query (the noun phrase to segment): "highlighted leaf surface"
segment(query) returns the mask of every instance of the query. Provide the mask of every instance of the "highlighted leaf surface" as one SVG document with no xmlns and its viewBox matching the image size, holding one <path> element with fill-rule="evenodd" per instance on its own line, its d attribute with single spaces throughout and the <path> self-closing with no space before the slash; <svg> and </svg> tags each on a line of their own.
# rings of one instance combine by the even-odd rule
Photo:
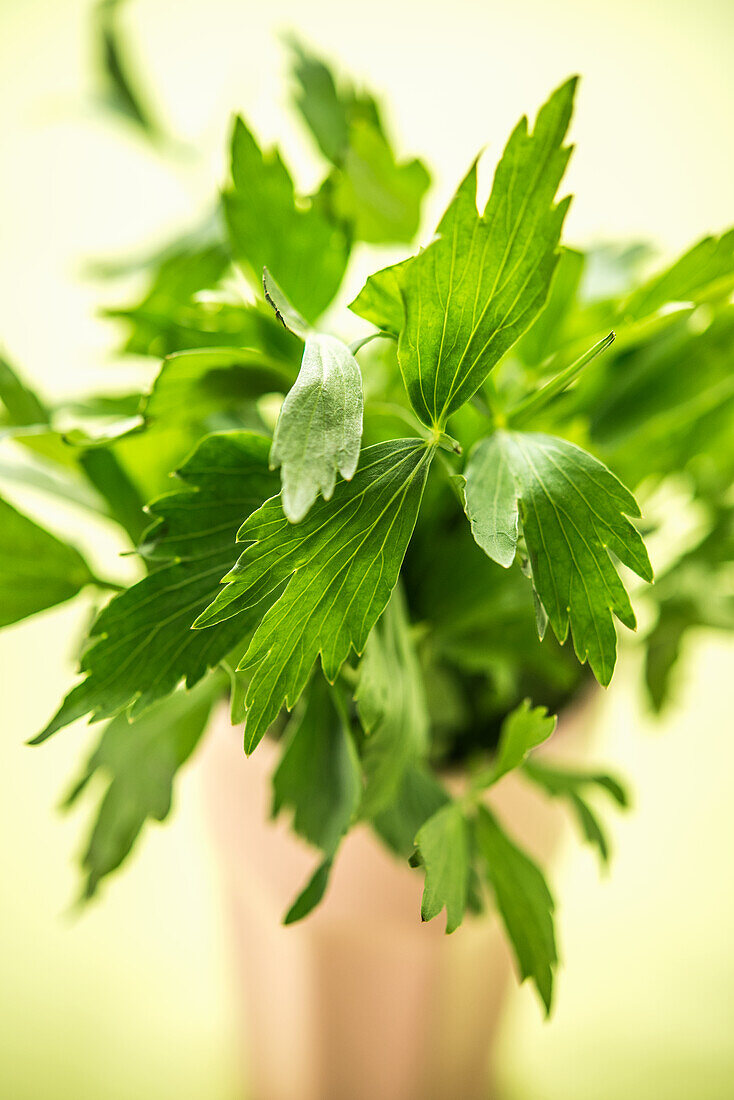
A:
<svg viewBox="0 0 734 1100">
<path fill-rule="evenodd" d="M 566 441 L 541 434 L 500 431 L 480 442 L 472 453 L 466 471 L 466 509 L 476 541 L 490 557 L 507 568 L 514 558 L 518 542 L 518 519 L 521 523 L 534 587 L 557 637 L 562 643 L 571 629 L 575 651 L 580 661 L 587 660 L 598 681 L 606 686 L 610 681 L 616 658 L 616 634 L 612 614 L 632 630 L 637 625 L 629 598 L 609 553 L 646 580 L 652 580 L 652 570 L 642 539 L 627 517 L 640 515 L 634 498 L 604 465 L 583 450 Z"/>
<path fill-rule="evenodd" d="M 223 621 L 267 592 L 279 593 L 255 633 L 239 668 L 250 670 L 251 678 L 246 697 L 245 749 L 249 752 L 256 746 L 284 704 L 291 709 L 303 691 L 316 658 L 320 655 L 324 672 L 332 683 L 351 650 L 362 653 L 371 629 L 387 603 L 397 578 L 416 520 L 433 450 L 420 441 L 408 439 L 387 442 L 365 449 L 359 469 L 352 482 L 339 482 L 331 502 L 318 501 L 303 522 L 293 527 L 284 514 L 279 497 L 268 501 L 244 522 L 237 539 L 250 544 L 225 578 L 227 585 L 197 623 L 200 628 Z"/>
<path fill-rule="evenodd" d="M 553 204 L 571 149 L 562 145 L 570 120 L 576 81 L 572 79 L 556 91 L 540 112 L 532 135 L 524 117 L 514 130 L 498 166 L 488 204 L 481 216 L 476 208 L 477 164 L 471 168 L 439 225 L 436 239 L 420 254 L 372 278 L 351 308 L 389 331 L 394 331 L 398 308 L 397 290 L 402 311 L 398 353 L 400 367 L 413 408 L 424 423 L 444 428 L 447 418 L 473 395 L 501 357 L 537 317 L 544 304 L 558 259 L 557 247 L 569 200 Z M 375 308 L 378 298 L 386 305 L 382 321 Z M 378 291 L 368 289 L 377 281 Z"/>
</svg>

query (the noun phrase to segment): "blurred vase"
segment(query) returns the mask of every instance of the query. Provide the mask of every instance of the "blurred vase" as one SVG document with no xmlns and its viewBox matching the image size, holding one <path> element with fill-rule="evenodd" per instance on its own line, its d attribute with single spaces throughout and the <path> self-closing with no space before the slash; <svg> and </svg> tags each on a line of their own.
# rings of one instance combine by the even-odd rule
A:
<svg viewBox="0 0 734 1100">
<path fill-rule="evenodd" d="M 419 920 L 423 876 L 399 861 L 362 825 L 342 843 L 324 902 L 306 921 L 284 928 L 282 918 L 318 863 L 318 855 L 289 831 L 287 819 L 270 820 L 271 776 L 278 759 L 278 746 L 266 739 L 249 760 L 243 756 L 240 731 L 223 712 L 216 717 L 199 758 L 232 927 L 232 949 L 242 1007 L 242 1056 L 249 1100 L 486 1100 L 491 1094 L 491 1059 L 501 1013 L 514 980 L 512 959 L 496 916 L 468 917 L 456 934 L 445 936 L 443 915 L 427 925 Z M 492 803 L 510 833 L 543 864 L 556 848 L 563 824 L 562 814 L 523 780 L 509 774 L 493 792 Z M 593 720 L 593 692 L 563 716 L 550 751 L 577 759 Z"/>
</svg>

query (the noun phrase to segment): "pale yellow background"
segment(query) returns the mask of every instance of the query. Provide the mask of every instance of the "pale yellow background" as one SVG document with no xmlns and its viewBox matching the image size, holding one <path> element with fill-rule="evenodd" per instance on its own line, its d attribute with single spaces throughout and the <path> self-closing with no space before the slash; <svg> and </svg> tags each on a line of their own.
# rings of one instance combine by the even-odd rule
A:
<svg viewBox="0 0 734 1100">
<path fill-rule="evenodd" d="M 141 0 L 130 3 L 127 22 L 156 89 L 161 112 L 182 142 L 167 164 L 154 157 L 129 126 L 99 114 L 90 95 L 87 0 L 0 0 L 0 337 L 11 357 L 52 395 L 68 394 L 86 385 L 122 387 L 133 375 L 110 355 L 116 332 L 94 315 L 110 293 L 81 277 L 87 259 L 142 246 L 195 219 L 222 178 L 225 136 L 232 110 L 242 109 L 264 139 L 280 139 L 306 187 L 318 171 L 307 142 L 293 134 L 288 117 L 284 57 L 275 32 L 292 26 L 391 98 L 391 122 L 404 150 L 425 154 L 437 171 L 428 225 L 478 148 L 486 144 L 490 166 L 513 122 L 573 70 L 583 74 L 569 187 L 576 193 L 567 232 L 575 242 L 644 235 L 667 254 L 734 221 L 734 6 L 725 2 L 479 2 L 257 3 L 229 0 Z M 81 840 L 79 819 L 60 819 L 53 808 L 91 739 L 85 727 L 69 729 L 41 750 L 24 747 L 72 680 L 71 652 L 90 608 L 83 604 L 52 612 L 0 635 L 3 722 L 0 746 L 0 1097 L 15 1100 L 230 1100 L 237 1095 L 234 1007 L 222 916 L 194 765 L 180 784 L 173 822 L 151 831 L 127 869 L 80 919 L 68 914 L 77 886 L 72 860 Z M 519 1100 L 614 1100 L 618 1097 L 721 1100 L 734 1094 L 732 995 L 734 980 L 731 780 L 734 752 L 730 691 L 734 645 L 703 636 L 686 654 L 677 705 L 659 726 L 643 716 L 636 659 L 626 653 L 607 701 L 596 754 L 631 776 L 636 810 L 616 827 L 616 866 L 600 884 L 592 855 L 570 844 L 552 873 L 564 963 L 553 1021 L 543 1024 L 529 989 L 517 992 L 505 1023 L 502 1064 L 507 1096 Z M 47 513 L 59 530 L 71 531 L 98 561 L 109 560 L 117 545 L 111 532 L 73 525 L 64 508 Z M 44 512 L 42 498 L 15 494 L 27 509 Z M 360 256 L 350 282 L 356 288 L 365 264 Z"/>
</svg>

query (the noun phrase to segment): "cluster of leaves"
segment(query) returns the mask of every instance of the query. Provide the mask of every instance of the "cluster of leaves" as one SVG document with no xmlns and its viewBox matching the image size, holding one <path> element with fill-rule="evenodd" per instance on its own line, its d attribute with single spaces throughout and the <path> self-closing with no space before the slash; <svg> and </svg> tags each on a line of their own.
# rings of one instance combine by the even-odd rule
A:
<svg viewBox="0 0 734 1100">
<path fill-rule="evenodd" d="M 337 297 L 354 243 L 412 242 L 429 178 L 421 161 L 397 161 L 375 100 L 292 42 L 298 108 L 326 165 L 323 183 L 311 196 L 300 195 L 278 151 L 264 149 L 241 117 L 233 125 L 230 178 L 214 217 L 146 262 L 149 286 L 140 302 L 113 314 L 128 327 L 124 351 L 163 359 L 147 393 L 92 397 L 52 409 L 5 363 L 0 364 L 1 433 L 27 460 L 0 467 L 0 474 L 66 497 L 117 522 L 139 555 L 142 577 L 101 607 L 81 660 L 81 676 L 36 742 L 83 716 L 110 721 L 68 801 L 74 802 L 98 771 L 109 779 L 83 860 L 87 896 L 126 858 L 146 820 L 166 817 L 176 773 L 198 744 L 213 706 L 230 686 L 232 715 L 250 754 L 266 734 L 283 742 L 272 805 L 317 852 L 313 876 L 286 916 L 288 922 L 305 917 L 323 896 L 344 834 L 359 821 L 426 876 L 421 916 L 428 921 L 445 909 L 448 933 L 492 898 L 513 945 L 521 978 L 531 977 L 549 1010 L 557 959 L 551 894 L 539 867 L 519 848 L 491 807 L 493 787 L 511 772 L 567 806 L 604 862 L 610 846 L 594 805 L 597 791 L 626 806 L 624 789 L 605 773 L 559 769 L 537 751 L 555 730 L 555 715 L 595 680 L 609 684 L 617 656 L 616 620 L 634 630 L 630 579 L 653 580 L 632 490 L 683 477 L 704 519 L 700 539 L 652 588 L 653 625 L 645 641 L 650 697 L 661 706 L 685 632 L 698 625 L 731 629 L 732 475 L 734 233 L 707 239 L 649 279 L 640 276 L 641 249 L 577 251 L 559 244 L 569 199 L 556 199 L 571 150 L 566 141 L 577 81 L 567 81 L 543 106 L 532 129 L 521 119 L 504 149 L 484 211 L 476 209 L 476 163 L 462 181 L 426 248 L 371 276 L 350 309 L 372 327 L 350 347 L 318 323 Z M 2 625 L 72 598 L 85 586 L 116 589 L 90 569 L 79 552 L 1 499 Z M 108 82 L 118 106 L 149 136 L 160 136 L 132 83 L 115 32 L 117 4 L 100 8 Z M 443 770 L 461 765 L 465 779 L 459 796 L 443 785 Z M 235 270 L 251 284 L 249 300 L 228 290 Z"/>
</svg>

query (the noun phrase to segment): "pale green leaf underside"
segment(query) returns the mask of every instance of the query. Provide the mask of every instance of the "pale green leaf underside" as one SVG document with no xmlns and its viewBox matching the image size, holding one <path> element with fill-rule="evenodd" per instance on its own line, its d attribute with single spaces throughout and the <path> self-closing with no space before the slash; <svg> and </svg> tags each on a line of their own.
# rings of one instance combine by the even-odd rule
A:
<svg viewBox="0 0 734 1100">
<path fill-rule="evenodd" d="M 362 382 L 358 364 L 346 345 L 334 337 L 313 333 L 306 337 L 303 359 L 298 378 L 286 397 L 281 410 L 270 454 L 271 466 L 281 466 L 283 512 L 292 523 L 301 522 L 320 492 L 327 501 L 333 494 L 338 471 L 347 481 L 353 477 L 359 459 L 363 414 Z"/>
<path fill-rule="evenodd" d="M 249 544 L 226 578 L 227 585 L 195 625 L 202 628 L 227 619 L 265 591 L 274 592 L 273 603 L 257 629 L 240 667 L 249 669 L 251 677 L 246 697 L 245 749 L 249 752 L 256 746 L 284 704 L 290 709 L 302 693 L 315 660 L 320 655 L 326 677 L 333 682 L 351 649 L 362 653 L 371 629 L 387 603 L 397 578 L 416 520 L 433 450 L 420 441 L 408 439 L 381 443 L 364 450 L 360 467 L 351 482 L 340 481 L 330 502 L 318 501 L 301 524 L 293 527 L 284 515 L 279 497 L 271 499 L 246 520 L 237 537 Z"/>
<path fill-rule="evenodd" d="M 351 308 L 388 331 L 395 332 L 400 296 L 399 363 L 413 408 L 424 423 L 444 428 L 448 416 L 470 398 L 502 356 L 531 324 L 544 305 L 558 258 L 557 247 L 569 199 L 553 205 L 571 150 L 562 144 L 570 121 L 576 81 L 572 79 L 556 91 L 540 112 L 533 133 L 529 135 L 525 118 L 516 126 L 497 168 L 489 201 L 482 216 L 476 208 L 476 164 L 471 168 L 439 225 L 437 238 L 421 253 L 387 272 L 376 273 Z"/>
<path fill-rule="evenodd" d="M 558 962 L 553 923 L 554 903 L 541 871 L 526 854 L 517 847 L 486 808 L 480 807 L 476 825 L 476 837 L 479 850 L 484 859 L 486 876 L 494 892 L 496 903 L 516 955 L 521 979 L 532 978 L 548 1013 L 551 1008 L 554 972 Z"/>
<path fill-rule="evenodd" d="M 422 920 L 430 921 L 446 907 L 446 933 L 452 933 L 461 923 L 466 909 L 469 871 L 469 841 L 467 825 L 460 804 L 451 802 L 437 811 L 420 829 L 416 838 L 416 845 L 425 869 L 425 883 L 421 909 Z"/>
<path fill-rule="evenodd" d="M 635 499 L 601 462 L 569 442 L 542 434 L 499 431 L 477 444 L 466 468 L 465 505 L 475 539 L 490 557 L 507 567 L 513 559 L 512 548 L 520 518 L 535 589 L 559 642 L 565 641 L 570 626 L 576 654 L 581 662 L 587 660 L 598 681 L 606 686 L 610 682 L 616 658 L 616 633 L 612 615 L 633 630 L 636 621 L 628 596 L 610 553 L 645 580 L 652 580 L 652 570 L 642 539 L 627 517 L 640 515 Z"/>
<path fill-rule="evenodd" d="M 509 462 L 505 460 L 496 435 L 481 441 L 471 452 L 465 469 L 462 487 L 465 511 L 470 521 L 473 535 L 476 541 L 490 558 L 505 568 L 509 568 L 515 559 L 519 534 L 519 513 L 517 488 Z"/>
</svg>

